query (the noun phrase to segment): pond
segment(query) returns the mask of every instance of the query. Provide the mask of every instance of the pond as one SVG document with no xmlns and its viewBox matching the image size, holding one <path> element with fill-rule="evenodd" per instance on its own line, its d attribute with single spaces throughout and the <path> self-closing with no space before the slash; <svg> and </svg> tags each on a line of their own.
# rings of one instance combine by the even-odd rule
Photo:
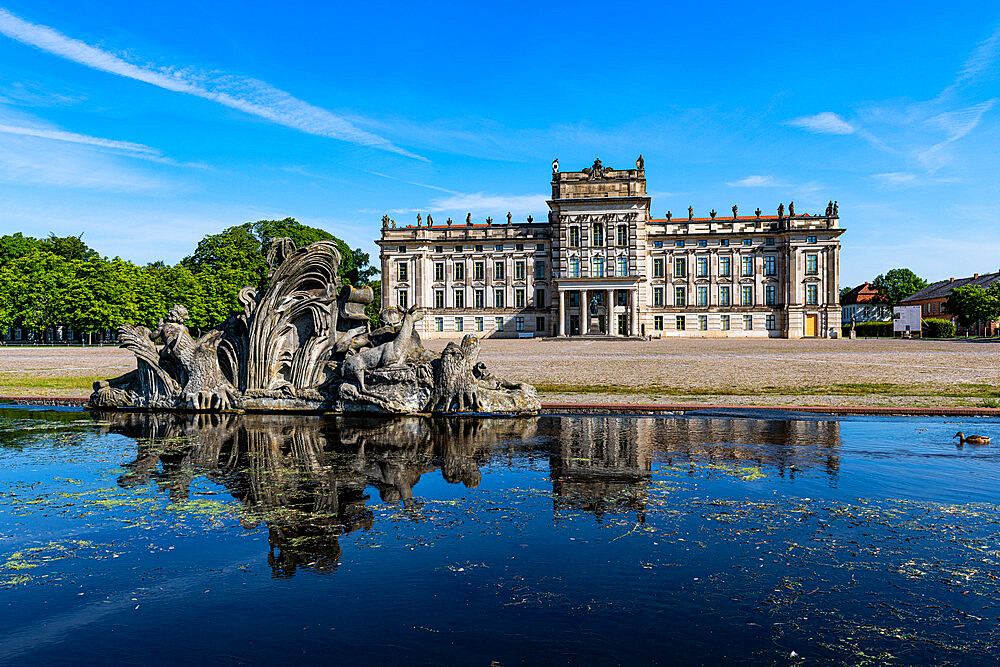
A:
<svg viewBox="0 0 1000 667">
<path fill-rule="evenodd" d="M 954 432 L 996 434 L 1000 423 L 977 419 L 839 418 L 776 412 L 763 419 L 722 412 L 659 417 L 557 415 L 518 419 L 345 418 L 312 416 L 135 414 L 1 409 L 0 431 L 0 662 L 15 664 L 173 663 L 642 664 L 997 664 L 1000 638 L 1000 456 L 993 446 L 957 445 Z"/>
</svg>

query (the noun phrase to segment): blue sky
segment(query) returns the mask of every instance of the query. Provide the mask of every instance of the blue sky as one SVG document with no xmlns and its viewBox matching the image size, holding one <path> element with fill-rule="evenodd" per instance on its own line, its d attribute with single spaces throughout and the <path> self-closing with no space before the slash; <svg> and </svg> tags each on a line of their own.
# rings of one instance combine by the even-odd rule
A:
<svg viewBox="0 0 1000 667">
<path fill-rule="evenodd" d="M 981 2 L 712 3 L 396 3 L 130 2 L 0 2 L 0 233 L 80 235 L 101 253 L 139 261 L 179 261 L 202 236 L 245 221 L 293 216 L 373 252 L 384 212 L 403 223 L 430 212 L 437 219 L 545 215 L 551 159 L 558 157 L 564 170 L 588 166 L 598 154 L 606 165 L 627 167 L 643 153 L 654 213 L 740 209 L 772 211 L 794 199 L 797 212 L 821 211 L 831 198 L 839 201 L 843 226 L 842 285 L 854 285 L 896 266 L 908 266 L 931 280 L 1000 270 L 1000 85 L 1000 6 Z"/>
</svg>

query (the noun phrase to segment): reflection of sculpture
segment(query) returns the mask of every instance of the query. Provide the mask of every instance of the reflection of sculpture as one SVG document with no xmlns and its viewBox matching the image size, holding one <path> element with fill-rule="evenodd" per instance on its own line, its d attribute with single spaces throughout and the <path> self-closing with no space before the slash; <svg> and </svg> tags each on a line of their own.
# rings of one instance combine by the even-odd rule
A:
<svg viewBox="0 0 1000 667">
<path fill-rule="evenodd" d="M 474 372 L 479 342 L 472 337 L 440 356 L 425 350 L 413 324 L 424 316 L 415 304 L 405 313 L 393 307 L 382 311 L 380 327 L 373 331 L 365 309 L 375 298 L 371 287 L 343 285 L 338 273 L 341 258 L 336 244 L 324 240 L 298 250 L 289 238 L 272 239 L 267 249 L 268 275 L 266 286 L 242 288 L 237 298 L 244 309 L 195 341 L 182 323 L 189 317 L 184 306 L 175 306 L 154 333 L 142 327 L 121 327 L 122 346 L 137 354 L 137 369 L 116 379 L 95 383 L 91 404 L 96 407 L 177 408 L 204 411 L 238 409 L 421 412 L 479 411 L 513 413 L 536 413 L 540 406 L 535 390 L 528 385 L 480 385 Z M 153 343 L 162 337 L 165 345 L 158 351 Z M 457 349 L 468 359 L 458 364 Z"/>
</svg>

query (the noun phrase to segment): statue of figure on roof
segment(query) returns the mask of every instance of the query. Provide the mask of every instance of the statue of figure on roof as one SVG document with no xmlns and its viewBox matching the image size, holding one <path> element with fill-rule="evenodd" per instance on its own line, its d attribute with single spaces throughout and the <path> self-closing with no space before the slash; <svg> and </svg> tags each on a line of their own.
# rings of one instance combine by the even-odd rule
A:
<svg viewBox="0 0 1000 667">
<path fill-rule="evenodd" d="M 693 207 L 691 206 L 689 206 L 688 210 L 689 218 L 687 219 L 692 220 L 693 218 Z"/>
<path fill-rule="evenodd" d="M 834 200 L 833 207 L 833 216 L 835 217 L 839 217 L 838 208 L 838 202 Z"/>
<path fill-rule="evenodd" d="M 527 215 L 527 221 L 528 223 L 532 223 L 533 222 L 533 218 L 530 214 L 528 217 Z"/>
<path fill-rule="evenodd" d="M 487 217 L 486 222 L 487 225 L 492 225 L 492 221 L 493 222 L 491 217 Z"/>
<path fill-rule="evenodd" d="M 390 220 L 390 226 L 391 228 L 395 228 L 396 224 L 394 220 Z"/>
<path fill-rule="evenodd" d="M 388 226 L 389 220 L 389 219 L 388 215 L 383 215 L 382 220 L 382 224 L 383 228 Z"/>
<path fill-rule="evenodd" d="M 427 225 L 430 226 L 428 227 L 433 226 L 433 220 L 431 214 L 428 214 L 427 219 Z"/>
<path fill-rule="evenodd" d="M 416 217 L 418 227 L 422 225 L 422 218 L 420 214 L 418 213 Z"/>
<path fill-rule="evenodd" d="M 466 223 L 467 225 L 471 226 L 472 224 L 471 216 L 471 212 L 467 214 Z"/>
<path fill-rule="evenodd" d="M 666 219 L 669 221 L 671 219 L 672 215 L 671 211 L 669 209 L 666 214 Z"/>
<path fill-rule="evenodd" d="M 714 220 L 717 214 L 717 213 L 713 208 L 710 212 L 710 218 Z"/>
<path fill-rule="evenodd" d="M 755 211 L 755 214 L 758 219 L 759 219 L 762 212 L 760 208 L 758 206 Z"/>
<path fill-rule="evenodd" d="M 507 216 L 507 224 L 511 224 L 512 220 L 512 216 L 511 212 L 508 212 L 506 218 Z"/>
<path fill-rule="evenodd" d="M 642 155 L 640 154 L 636 161 L 636 166 L 639 171 L 644 170 L 644 160 Z"/>
<path fill-rule="evenodd" d="M 559 169 L 559 162 L 558 158 L 557 158 L 553 160 L 552 165 L 552 170 L 553 174 L 558 173 Z"/>
<path fill-rule="evenodd" d="M 599 157 L 599 156 L 595 158 L 595 161 L 592 167 L 592 171 L 599 172 L 603 170 L 603 166 Z"/>
<path fill-rule="evenodd" d="M 833 202 L 834 201 L 830 200 L 827 207 L 826 208 L 825 215 L 828 217 L 832 216 L 833 212 Z"/>
<path fill-rule="evenodd" d="M 784 205 L 783 203 L 779 203 L 778 210 L 778 215 L 779 219 L 783 217 L 784 215 Z"/>
<path fill-rule="evenodd" d="M 733 219 L 737 219 L 738 215 L 738 207 L 735 203 L 732 207 Z"/>
<path fill-rule="evenodd" d="M 794 205 L 794 201 L 791 201 L 789 205 L 789 217 L 793 217 L 795 216 Z"/>
</svg>

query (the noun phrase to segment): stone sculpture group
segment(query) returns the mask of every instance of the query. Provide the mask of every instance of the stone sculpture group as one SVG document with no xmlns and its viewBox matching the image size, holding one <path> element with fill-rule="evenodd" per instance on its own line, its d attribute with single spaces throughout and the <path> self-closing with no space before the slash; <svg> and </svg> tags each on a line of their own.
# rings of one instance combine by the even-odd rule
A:
<svg viewBox="0 0 1000 667">
<path fill-rule="evenodd" d="M 249 410 L 311 410 L 336 412 L 533 414 L 541 406 L 534 387 L 494 377 L 478 359 L 480 340 L 467 334 L 460 344 L 449 343 L 440 355 L 425 349 L 414 326 L 423 316 L 417 305 L 405 311 L 393 307 L 382 310 L 378 327 L 373 329 L 365 309 L 374 299 L 372 288 L 343 284 L 338 272 L 342 256 L 333 242 L 323 241 L 298 249 L 289 238 L 272 239 L 267 250 L 268 275 L 264 287 L 243 287 L 237 298 L 244 310 L 229 317 L 222 325 L 194 338 L 183 323 L 189 318 L 184 306 L 176 305 L 154 331 L 138 325 L 119 328 L 120 344 L 137 356 L 137 369 L 116 378 L 96 383 L 89 403 L 94 407 L 206 411 Z"/>
</svg>

